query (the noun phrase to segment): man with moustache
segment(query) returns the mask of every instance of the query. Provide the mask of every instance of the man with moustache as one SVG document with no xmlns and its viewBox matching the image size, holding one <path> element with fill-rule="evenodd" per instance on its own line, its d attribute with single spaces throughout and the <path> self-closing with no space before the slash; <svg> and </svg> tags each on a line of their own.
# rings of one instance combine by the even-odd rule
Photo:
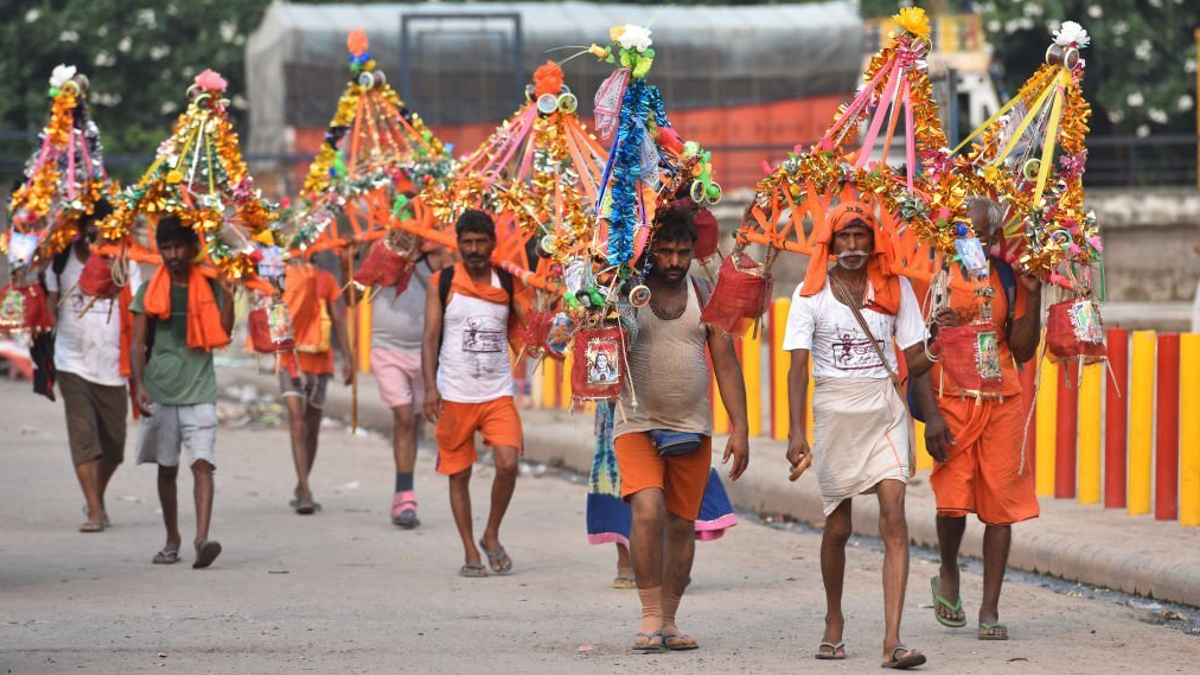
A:
<svg viewBox="0 0 1200 675">
<path fill-rule="evenodd" d="M 493 449 L 496 474 L 493 480 L 489 518 L 479 543 L 494 574 L 511 573 L 514 563 L 498 540 L 501 523 L 513 495 L 523 443 L 521 422 L 513 400 L 513 381 L 508 338 L 511 331 L 519 327 L 512 275 L 492 267 L 491 258 L 497 243 L 493 218 L 480 210 L 466 210 L 456 222 L 457 249 L 463 260 L 434 274 L 429 284 L 438 291 L 426 294 L 422 364 L 425 391 L 424 414 L 436 425 L 437 471 L 449 477 L 451 509 L 465 550 L 465 561 L 459 570 L 460 576 L 476 578 L 489 576 L 474 540 L 469 484 L 474 462 L 478 459 L 474 438 L 477 431 Z"/>
<path fill-rule="evenodd" d="M 909 560 L 904 498 L 913 463 L 908 412 L 898 386 L 894 341 L 904 353 L 910 373 L 923 372 L 931 365 L 924 350 L 925 324 L 909 281 L 891 275 L 885 247 L 876 245 L 877 220 L 870 206 L 857 201 L 843 201 L 830 211 L 815 238 L 817 244 L 805 278 L 795 292 L 782 348 L 792 354 L 789 375 L 790 423 L 787 459 L 796 468 L 810 451 L 804 429 L 810 354 L 816 379 L 813 397 L 814 456 L 826 519 L 821 548 L 821 568 L 827 601 L 824 635 L 815 656 L 819 659 L 844 660 L 842 596 L 845 566 L 845 545 L 852 531 L 851 500 L 855 495 L 875 493 L 880 508 L 879 529 L 885 545 L 883 576 L 885 627 L 882 666 L 905 669 L 924 664 L 927 656 L 904 646 L 899 637 Z M 832 254 L 838 260 L 831 270 L 826 262 Z"/>
<path fill-rule="evenodd" d="M 709 393 L 710 371 L 704 351 L 711 353 L 712 367 L 732 428 L 722 461 L 733 461 L 728 475 L 735 481 L 746 469 L 749 457 L 746 393 L 732 338 L 701 323 L 700 316 L 709 292 L 688 275 L 698 234 L 691 210 L 674 206 L 659 216 L 650 251 L 650 271 L 644 284 L 652 291 L 649 303 L 637 312 L 637 335 L 628 352 L 630 386 L 621 392 L 625 414 L 616 421 L 614 433 L 622 496 L 632 509 L 630 548 L 643 617 L 632 646 L 635 651 L 696 650 L 698 642 L 681 630 L 676 622 L 676 612 L 689 581 L 695 550 L 695 521 L 701 509 L 712 461 L 712 419 Z"/>
</svg>

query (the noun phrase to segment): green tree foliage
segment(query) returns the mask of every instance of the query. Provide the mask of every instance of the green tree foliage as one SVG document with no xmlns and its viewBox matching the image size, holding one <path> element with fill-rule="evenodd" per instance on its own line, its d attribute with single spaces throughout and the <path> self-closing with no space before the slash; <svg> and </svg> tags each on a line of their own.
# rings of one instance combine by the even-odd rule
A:
<svg viewBox="0 0 1200 675">
<path fill-rule="evenodd" d="M 208 67 L 218 71 L 229 81 L 229 95 L 235 115 L 244 114 L 247 107 L 244 67 L 244 47 L 247 36 L 259 23 L 269 0 L 178 0 L 129 2 L 117 0 L 0 0 L 0 5 L 18 5 L 0 12 L 0 45 L 0 129 L 11 131 L 37 131 L 45 124 L 49 111 L 47 79 L 56 64 L 73 64 L 90 79 L 92 113 L 100 128 L 107 155 L 112 159 L 131 154 L 141 157 L 150 155 L 167 134 L 186 101 L 185 92 L 194 76 Z M 10 136 L 1 147 L 5 158 L 19 157 L 33 151 L 34 139 Z M 140 161 L 124 166 L 110 160 L 112 171 L 125 180 L 133 180 L 145 168 Z M 19 178 L 20 166 L 5 162 L 3 179 L 6 185 Z"/>
<path fill-rule="evenodd" d="M 1084 90 L 1096 113 L 1092 123 L 1093 133 L 1139 134 L 1186 133 L 1196 131 L 1195 98 L 1197 55 L 1193 30 L 1200 26 L 1200 0 L 984 0 L 977 2 L 950 2 L 940 0 L 901 3 L 925 7 L 929 11 L 978 11 L 984 17 L 984 24 L 998 64 L 1003 68 L 1003 85 L 1010 96 L 1040 64 L 1053 32 L 1064 19 L 1079 22 L 1092 36 L 1092 44 L 1081 53 L 1087 62 Z M 862 7 L 865 16 L 884 16 L 896 12 L 896 0 L 863 0 Z"/>
</svg>

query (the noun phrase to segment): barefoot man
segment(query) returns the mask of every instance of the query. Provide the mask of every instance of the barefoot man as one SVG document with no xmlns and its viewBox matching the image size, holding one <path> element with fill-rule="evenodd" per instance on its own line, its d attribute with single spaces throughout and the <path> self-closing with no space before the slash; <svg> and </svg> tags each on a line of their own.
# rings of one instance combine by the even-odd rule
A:
<svg viewBox="0 0 1200 675">
<path fill-rule="evenodd" d="M 888 668 L 910 668 L 925 663 L 926 656 L 901 644 L 900 627 L 910 557 L 903 499 L 912 465 L 908 412 L 896 379 L 897 365 L 893 342 L 903 350 L 910 372 L 929 368 L 924 352 L 925 325 L 909 281 L 891 275 L 884 247 L 875 247 L 876 217 L 870 207 L 858 201 L 843 201 L 829 212 L 805 278 L 794 294 L 782 348 L 792 354 L 789 374 L 790 424 L 787 458 L 795 468 L 810 451 L 804 427 L 810 356 L 816 381 L 813 398 L 814 454 L 826 519 L 821 548 L 821 568 L 827 602 L 824 635 L 816 655 L 818 659 L 844 659 L 842 596 L 845 566 L 845 547 L 852 530 L 851 500 L 855 495 L 875 493 L 880 507 L 879 530 L 885 545 L 883 576 L 885 628 L 881 664 Z M 832 253 L 838 260 L 831 270 L 825 262 Z"/>
</svg>

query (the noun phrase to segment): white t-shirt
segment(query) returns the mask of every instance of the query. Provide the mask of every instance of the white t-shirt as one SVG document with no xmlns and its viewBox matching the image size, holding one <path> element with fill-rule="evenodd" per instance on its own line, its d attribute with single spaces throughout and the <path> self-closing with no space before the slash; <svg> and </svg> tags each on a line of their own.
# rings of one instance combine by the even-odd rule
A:
<svg viewBox="0 0 1200 675">
<path fill-rule="evenodd" d="M 782 348 L 787 351 L 802 349 L 810 351 L 814 377 L 847 378 L 851 377 L 888 378 L 888 371 L 883 368 L 878 355 L 863 332 L 852 310 L 835 298 L 828 284 L 818 293 L 810 297 L 801 297 L 802 282 L 793 294 Z M 892 316 L 864 308 L 861 312 L 893 372 L 898 372 L 895 352 L 888 338 L 893 338 L 902 350 L 922 341 L 926 335 L 926 327 L 916 298 L 909 280 L 900 278 L 901 300 L 898 315 Z M 874 296 L 868 283 L 867 298 Z"/>
<path fill-rule="evenodd" d="M 125 379 L 120 376 L 120 330 L 119 299 L 97 300 L 81 318 L 80 314 L 92 299 L 78 289 L 77 284 L 84 265 L 72 251 L 61 275 L 56 275 L 52 268 L 46 271 L 46 285 L 49 292 L 61 293 L 65 290 L 68 294 L 61 299 L 57 314 L 54 363 L 57 370 L 74 374 L 90 382 L 105 386 L 125 386 Z M 136 264 L 130 264 L 130 283 L 133 289 L 141 285 L 140 275 Z"/>
<path fill-rule="evenodd" d="M 507 335 L 509 306 L 452 293 L 444 310 L 442 343 L 437 373 L 438 390 L 446 401 L 462 403 L 479 403 L 488 402 L 513 394 L 513 382 Z M 492 273 L 492 286 L 500 286 L 498 275 Z"/>
</svg>

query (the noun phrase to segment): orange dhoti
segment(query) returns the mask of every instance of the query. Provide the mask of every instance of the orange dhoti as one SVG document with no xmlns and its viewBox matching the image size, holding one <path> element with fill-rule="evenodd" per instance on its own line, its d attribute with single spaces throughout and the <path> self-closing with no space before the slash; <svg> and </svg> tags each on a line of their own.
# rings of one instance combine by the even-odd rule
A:
<svg viewBox="0 0 1200 675">
<path fill-rule="evenodd" d="M 1024 435 L 1026 415 L 1020 396 L 979 400 L 973 398 L 945 396 L 938 399 L 939 408 L 956 443 L 949 447 L 947 461 L 934 467 L 931 478 L 939 515 L 954 517 L 975 513 L 984 524 L 1006 525 L 1037 517 L 1039 513 L 1031 458 L 1024 457 Z"/>
</svg>

